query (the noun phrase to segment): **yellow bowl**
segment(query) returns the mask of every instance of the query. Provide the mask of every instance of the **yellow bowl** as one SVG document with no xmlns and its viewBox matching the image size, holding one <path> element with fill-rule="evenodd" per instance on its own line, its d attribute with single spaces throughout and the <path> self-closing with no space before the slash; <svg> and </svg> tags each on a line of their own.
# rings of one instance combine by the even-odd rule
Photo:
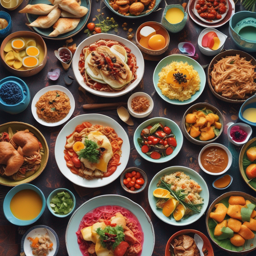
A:
<svg viewBox="0 0 256 256">
<path fill-rule="evenodd" d="M 17 0 L 17 5 L 15 7 L 9 8 L 5 6 L 2 2 L 4 1 L 2 0 L 0 0 L 1 4 L 2 7 L 10 11 L 12 11 L 16 9 L 22 4 L 23 0 Z"/>
</svg>

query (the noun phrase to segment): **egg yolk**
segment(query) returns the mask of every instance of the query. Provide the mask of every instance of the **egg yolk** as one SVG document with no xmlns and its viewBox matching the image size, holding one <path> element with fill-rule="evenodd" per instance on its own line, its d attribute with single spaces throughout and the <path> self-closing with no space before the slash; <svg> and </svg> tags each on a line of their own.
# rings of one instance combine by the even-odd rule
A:
<svg viewBox="0 0 256 256">
<path fill-rule="evenodd" d="M 148 48 L 149 48 L 148 42 L 151 37 L 157 33 L 155 32 L 152 33 L 146 37 L 141 36 L 141 38 L 139 42 L 143 47 Z"/>
<path fill-rule="evenodd" d="M 78 152 L 86 147 L 84 145 L 82 142 L 78 141 L 74 143 L 76 144 L 73 145 L 73 150 L 76 152 Z"/>
<path fill-rule="evenodd" d="M 31 47 L 27 48 L 27 54 L 30 56 L 37 56 L 39 54 L 39 50 L 35 47 Z"/>
<path fill-rule="evenodd" d="M 29 67 L 33 67 L 37 65 L 37 59 L 34 57 L 28 57 L 24 59 L 24 65 Z"/>
<path fill-rule="evenodd" d="M 24 46 L 24 42 L 21 40 L 14 40 L 13 42 L 13 46 L 16 48 L 22 48 Z"/>
<path fill-rule="evenodd" d="M 148 42 L 149 47 L 153 49 L 154 50 L 159 50 L 163 48 L 164 48 L 165 44 L 165 39 L 162 35 L 158 34 L 151 36 Z"/>
</svg>

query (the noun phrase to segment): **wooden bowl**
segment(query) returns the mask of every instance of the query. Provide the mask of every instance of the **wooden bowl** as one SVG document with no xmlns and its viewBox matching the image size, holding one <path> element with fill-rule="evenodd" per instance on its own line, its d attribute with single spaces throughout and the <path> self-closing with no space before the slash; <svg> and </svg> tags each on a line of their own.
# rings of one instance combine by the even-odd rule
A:
<svg viewBox="0 0 256 256">
<path fill-rule="evenodd" d="M 234 56 L 237 54 L 238 54 L 242 57 L 246 57 L 244 58 L 248 61 L 252 60 L 251 64 L 256 65 L 256 60 L 254 57 L 247 53 L 240 50 L 235 50 L 231 49 L 233 50 L 226 50 L 220 53 L 213 58 L 208 67 L 207 78 L 207 79 L 210 89 L 214 96 L 223 101 L 230 103 L 240 103 L 240 104 L 246 101 L 249 97 L 245 99 L 241 100 L 237 99 L 231 99 L 224 97 L 215 91 L 213 87 L 211 82 L 211 78 L 210 74 L 213 69 L 214 64 L 215 64 L 220 60 L 225 57 L 230 56 Z"/>
<path fill-rule="evenodd" d="M 203 249 L 206 249 L 208 251 L 208 255 L 206 256 L 214 256 L 214 252 L 211 243 L 208 238 L 204 234 L 199 231 L 192 229 L 183 229 L 185 230 L 181 230 L 173 234 L 169 239 L 166 245 L 165 252 L 165 256 L 171 256 L 171 252 L 169 250 L 171 242 L 178 236 L 188 234 L 197 234 L 202 238 L 204 242 Z"/>
<path fill-rule="evenodd" d="M 38 73 L 45 67 L 47 60 L 47 47 L 42 37 L 36 33 L 28 31 L 18 31 L 11 34 L 4 39 L 1 45 L 0 52 L 2 62 L 5 68 L 11 73 L 18 77 L 29 77 L 34 75 Z M 28 70 L 18 70 L 8 66 L 4 60 L 4 49 L 7 42 L 16 37 L 34 37 L 37 42 L 44 48 L 44 58 L 42 62 L 36 67 L 32 69 Z"/>
<path fill-rule="evenodd" d="M 18 181 L 11 180 L 10 178 L 6 177 L 0 176 L 0 183 L 1 185 L 13 187 L 21 184 L 31 182 L 41 174 L 45 168 L 47 164 L 49 156 L 49 150 L 47 142 L 45 138 L 41 132 L 38 129 L 31 125 L 26 123 L 14 121 L 10 122 L 0 125 L 0 133 L 4 132 L 8 132 L 8 128 L 10 127 L 15 134 L 17 130 L 18 131 L 28 129 L 39 141 L 42 145 L 44 149 L 44 155 L 42 155 L 40 168 L 32 175 L 22 180 Z"/>
<path fill-rule="evenodd" d="M 182 118 L 181 124 L 181 128 L 185 137 L 191 142 L 194 144 L 202 146 L 213 142 L 219 138 L 223 131 L 224 123 L 224 118 L 221 112 L 214 106 L 210 104 L 205 102 L 200 102 L 202 103 L 197 103 L 188 108 L 185 112 Z M 219 135 L 214 138 L 210 140 L 204 141 L 198 140 L 190 136 L 190 135 L 187 131 L 185 124 L 185 119 L 187 114 L 192 112 L 192 110 L 197 109 L 204 109 L 202 108 L 206 107 L 211 110 L 219 116 L 219 121 L 222 125 Z"/>
<path fill-rule="evenodd" d="M 247 150 L 250 146 L 252 143 L 256 142 L 256 137 L 250 140 L 245 144 L 243 146 L 240 152 L 239 157 L 239 169 L 243 179 L 247 185 L 255 191 L 256 191 L 256 181 L 250 181 L 247 176 L 246 174 L 246 170 L 244 169 L 243 162 L 243 157 Z"/>
<path fill-rule="evenodd" d="M 253 241 L 251 240 L 246 240 L 249 241 L 249 245 L 250 249 L 240 251 L 236 251 L 229 249 L 223 248 L 219 243 L 215 241 L 215 238 L 213 238 L 213 233 L 214 232 L 210 231 L 209 225 L 208 223 L 210 218 L 209 217 L 210 214 L 213 210 L 215 205 L 220 202 L 226 198 L 228 198 L 231 196 L 241 196 L 245 198 L 246 200 L 250 200 L 253 204 L 256 204 L 256 198 L 244 192 L 236 191 L 232 191 L 225 193 L 220 196 L 214 200 L 208 209 L 207 213 L 206 214 L 206 226 L 208 234 L 213 243 L 220 248 L 226 252 L 231 255 L 246 255 L 250 252 L 254 251 L 256 248 L 256 242 L 255 244 L 256 236 Z M 250 245 L 253 244 L 253 246 Z"/>
<path fill-rule="evenodd" d="M 160 55 L 167 51 L 168 48 L 170 43 L 170 37 L 168 32 L 162 24 L 154 21 L 149 21 L 144 23 L 143 23 L 137 28 L 135 36 L 136 44 L 141 51 L 147 54 L 157 56 L 155 55 Z M 142 28 L 146 26 L 153 26 L 151 25 L 155 26 L 159 26 L 164 31 L 164 35 L 166 42 L 165 47 L 159 50 L 153 50 L 143 47 L 139 42 L 139 33 Z"/>
</svg>

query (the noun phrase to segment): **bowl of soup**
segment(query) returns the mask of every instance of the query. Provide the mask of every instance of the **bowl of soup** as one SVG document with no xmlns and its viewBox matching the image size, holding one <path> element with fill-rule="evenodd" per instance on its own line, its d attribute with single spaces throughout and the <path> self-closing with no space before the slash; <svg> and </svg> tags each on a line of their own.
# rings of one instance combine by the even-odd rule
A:
<svg viewBox="0 0 256 256">
<path fill-rule="evenodd" d="M 15 187 L 10 190 L 5 197 L 3 204 L 3 208 L 4 214 L 7 220 L 11 223 L 18 226 L 25 226 L 30 225 L 35 222 L 40 218 L 44 211 L 46 206 L 46 201 L 45 197 L 43 193 L 39 188 L 34 185 L 26 183 L 27 184 L 22 184 Z"/>
<path fill-rule="evenodd" d="M 42 37 L 36 33 L 28 31 L 18 31 L 11 34 L 4 39 L 1 45 L 0 51 L 1 59 L 4 67 L 10 72 L 16 76 L 21 77 L 29 77 L 34 75 L 38 73 L 43 69 L 46 64 L 47 60 L 47 47 Z"/>
</svg>

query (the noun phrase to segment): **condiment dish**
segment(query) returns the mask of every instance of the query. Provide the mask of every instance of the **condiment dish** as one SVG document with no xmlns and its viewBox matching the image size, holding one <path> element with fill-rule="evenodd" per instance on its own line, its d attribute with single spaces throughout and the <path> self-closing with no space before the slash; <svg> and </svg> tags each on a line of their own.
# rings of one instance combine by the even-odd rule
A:
<svg viewBox="0 0 256 256">
<path fill-rule="evenodd" d="M 233 177 L 232 176 L 228 174 L 226 174 L 222 175 L 222 176 L 217 178 L 217 179 L 213 181 L 212 185 L 215 189 L 220 190 L 224 190 L 231 186 L 231 185 L 233 181 Z M 213 184 L 218 180 L 224 177 L 225 175 L 226 177 L 226 175 L 230 177 L 230 182 L 227 186 L 222 188 L 218 187 L 217 187 Z"/>
<path fill-rule="evenodd" d="M 256 122 L 252 122 L 248 120 L 243 117 L 243 112 L 248 108 L 256 108 L 256 95 L 255 95 L 251 97 L 245 101 L 242 105 L 239 110 L 238 116 L 240 120 L 248 124 L 248 125 L 256 127 Z"/>
<path fill-rule="evenodd" d="M 122 187 L 125 191 L 130 193 L 132 194 L 136 194 L 141 192 L 146 188 L 148 181 L 147 174 L 141 169 L 137 167 L 130 167 L 126 169 L 125 169 L 121 175 L 120 178 L 120 182 Z M 129 172 L 131 172 L 134 171 L 139 172 L 144 180 L 144 184 L 142 185 L 140 189 L 137 189 L 133 191 L 128 188 L 128 187 L 124 185 L 123 181 L 125 178 L 125 174 Z"/>
<path fill-rule="evenodd" d="M 9 7 L 8 4 L 4 4 L 4 1 L 2 0 L 0 2 L 2 7 L 8 10 L 8 11 L 12 11 L 16 9 L 22 4 L 23 0 L 16 0 L 16 5 L 12 7 Z M 8 0 L 7 2 L 9 2 Z"/>
<path fill-rule="evenodd" d="M 30 237 L 32 238 L 40 236 L 44 236 L 46 233 L 49 237 L 53 244 L 52 249 L 47 256 L 57 256 L 59 248 L 59 239 L 57 233 L 51 228 L 47 226 L 43 225 L 38 225 L 31 227 L 23 236 L 21 242 L 21 252 L 25 252 L 23 253 L 27 256 L 33 256 L 31 247 L 31 243 L 28 238 Z"/>
<path fill-rule="evenodd" d="M 38 220 L 40 218 L 44 211 L 46 206 L 46 201 L 45 197 L 43 193 L 39 188 L 34 185 L 28 183 L 26 184 L 22 184 L 15 187 L 10 190 L 6 195 L 4 199 L 3 206 L 3 211 L 6 218 L 9 222 L 15 225 L 20 226 L 27 226 L 32 224 Z M 15 194 L 23 190 L 32 190 L 36 192 L 40 197 L 42 201 L 42 207 L 40 212 L 37 217 L 31 220 L 22 220 L 15 217 L 12 212 L 10 206 L 11 201 Z"/>
<path fill-rule="evenodd" d="M 12 22 L 10 14 L 4 11 L 0 11 L 0 18 L 5 19 L 8 23 L 7 27 L 1 30 L 0 31 L 0 38 L 4 38 L 8 35 L 10 34 L 12 27 Z"/>
<path fill-rule="evenodd" d="M 248 125 L 243 123 L 235 123 L 231 122 L 227 124 L 228 128 L 227 130 L 228 138 L 229 141 L 236 146 L 241 146 L 248 142 L 248 141 L 250 138 L 252 134 L 252 130 L 251 126 Z M 233 140 L 231 136 L 231 131 L 232 127 L 235 127 L 233 126 L 237 126 L 239 127 L 247 133 L 247 135 L 244 141 L 238 142 Z"/>
<path fill-rule="evenodd" d="M 152 98 L 151 98 L 149 94 L 142 92 L 138 92 L 133 94 L 129 97 L 127 105 L 129 113 L 134 117 L 137 118 L 144 118 L 150 115 L 153 110 L 154 106 L 154 102 Z M 149 105 L 148 109 L 144 112 L 140 113 L 135 112 L 132 107 L 131 103 L 134 98 L 139 96 L 146 97 L 149 101 Z"/>
<path fill-rule="evenodd" d="M 47 199 L 47 206 L 49 210 L 53 215 L 57 217 L 62 218 L 69 216 L 74 210 L 76 206 L 76 199 L 74 195 L 69 189 L 65 188 L 58 188 L 54 190 L 49 194 L 49 195 Z M 69 193 L 69 194 L 71 197 L 73 201 L 73 206 L 71 210 L 66 214 L 58 214 L 54 212 L 50 205 L 51 201 L 51 200 L 57 193 L 62 192 L 64 192 L 62 191 Z"/>
<path fill-rule="evenodd" d="M 231 166 L 232 164 L 232 155 L 228 148 L 221 144 L 217 143 L 210 143 L 206 145 L 201 149 L 201 150 L 198 156 L 198 162 L 201 169 L 202 170 L 206 173 L 210 175 L 217 176 L 217 175 L 221 175 L 227 172 Z M 201 157 L 203 152 L 208 148 L 210 148 L 211 147 L 218 147 L 224 150 L 227 154 L 228 158 L 228 162 L 226 168 L 221 172 L 216 173 L 212 172 L 209 171 L 204 168 L 201 161 Z"/>
</svg>

